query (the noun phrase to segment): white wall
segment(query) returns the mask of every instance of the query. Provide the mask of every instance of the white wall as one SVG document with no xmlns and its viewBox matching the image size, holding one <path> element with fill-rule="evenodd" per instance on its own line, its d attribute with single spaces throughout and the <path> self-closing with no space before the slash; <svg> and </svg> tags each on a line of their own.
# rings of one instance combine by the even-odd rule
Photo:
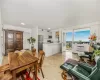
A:
<svg viewBox="0 0 100 80">
<path fill-rule="evenodd" d="M 31 33 L 25 32 L 23 32 L 23 49 L 31 49 L 31 46 L 27 40 L 28 39 L 31 37 Z"/>
<path fill-rule="evenodd" d="M 31 29 L 31 33 L 32 31 L 31 36 L 33 37 L 37 40 L 36 41 L 34 45 L 34 49 L 35 47 L 38 53 L 38 27 L 35 27 Z"/>
<path fill-rule="evenodd" d="M 44 30 L 42 31 L 42 29 L 38 29 L 38 35 L 43 35 L 43 37 L 44 39 L 43 39 L 43 42 L 47 42 L 47 40 L 50 40 L 48 37 L 49 35 L 52 35 L 52 33 L 47 31 L 47 30 Z M 51 40 L 52 40 L 52 39 Z"/>
<path fill-rule="evenodd" d="M 2 31 L 2 27 L 1 14 L 1 8 L 0 11 L 0 65 L 2 62 L 3 57 L 2 54 L 2 43 L 1 45 L 2 41 L 1 43 L 2 37 L 1 38 Z"/>
<path fill-rule="evenodd" d="M 2 49 L 1 38 L 2 29 L 2 25 L 0 23 L 0 65 L 2 62 L 2 57 L 3 59 L 2 53 Z"/>
<path fill-rule="evenodd" d="M 4 24 L 3 27 L 3 29 L 14 30 L 16 30 L 26 32 L 31 33 L 31 29 L 30 28 L 26 28 L 18 26 L 8 25 L 9 24 Z"/>
</svg>

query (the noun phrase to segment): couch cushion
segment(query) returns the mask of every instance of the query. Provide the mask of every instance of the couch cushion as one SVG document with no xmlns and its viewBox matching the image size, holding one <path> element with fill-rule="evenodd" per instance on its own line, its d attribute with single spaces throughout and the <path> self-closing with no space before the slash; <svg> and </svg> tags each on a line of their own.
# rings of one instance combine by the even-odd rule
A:
<svg viewBox="0 0 100 80">
<path fill-rule="evenodd" d="M 84 69 L 79 66 L 75 66 L 73 69 L 73 70 L 78 72 L 86 76 L 89 76 L 89 73 Z"/>
</svg>

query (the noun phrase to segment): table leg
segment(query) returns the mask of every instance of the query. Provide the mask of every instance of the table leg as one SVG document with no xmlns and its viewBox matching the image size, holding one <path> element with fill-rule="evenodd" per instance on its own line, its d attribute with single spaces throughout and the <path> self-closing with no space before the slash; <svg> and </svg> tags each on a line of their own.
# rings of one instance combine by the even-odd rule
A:
<svg viewBox="0 0 100 80">
<path fill-rule="evenodd" d="M 21 76 L 22 80 L 26 80 L 25 79 L 22 72 L 21 71 Z"/>
<path fill-rule="evenodd" d="M 36 80 L 37 80 L 37 61 L 34 65 L 34 67 L 35 73 L 34 71 L 35 77 L 34 75 L 35 79 Z"/>
<path fill-rule="evenodd" d="M 65 71 L 63 71 L 61 75 L 63 79 L 63 80 L 67 80 L 67 72 Z"/>
<path fill-rule="evenodd" d="M 16 72 L 14 71 L 12 71 L 12 80 L 17 80 L 16 76 Z"/>
</svg>

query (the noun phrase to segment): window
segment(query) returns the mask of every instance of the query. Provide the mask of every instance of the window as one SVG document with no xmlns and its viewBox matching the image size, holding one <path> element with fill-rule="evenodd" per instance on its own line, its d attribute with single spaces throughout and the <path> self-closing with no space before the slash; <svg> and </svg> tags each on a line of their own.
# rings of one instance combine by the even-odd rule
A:
<svg viewBox="0 0 100 80">
<path fill-rule="evenodd" d="M 89 42 L 88 36 L 89 38 L 90 34 L 90 29 L 80 29 L 78 30 L 74 30 L 74 42 L 80 42 L 78 41 L 85 42 Z"/>
<path fill-rule="evenodd" d="M 74 30 L 74 33 L 73 31 L 67 32 L 66 33 L 66 47 L 67 49 L 71 49 L 72 47 L 72 43 L 89 43 L 89 39 L 88 39 L 90 35 L 90 29 L 88 28 L 84 29 L 80 29 Z M 74 38 L 74 39 L 73 40 L 73 38 Z"/>
<path fill-rule="evenodd" d="M 72 48 L 72 42 L 73 32 L 67 32 L 66 35 L 66 48 L 68 49 Z"/>
<path fill-rule="evenodd" d="M 72 36 L 73 36 L 72 32 L 67 32 L 66 35 L 66 41 L 72 41 Z"/>
</svg>

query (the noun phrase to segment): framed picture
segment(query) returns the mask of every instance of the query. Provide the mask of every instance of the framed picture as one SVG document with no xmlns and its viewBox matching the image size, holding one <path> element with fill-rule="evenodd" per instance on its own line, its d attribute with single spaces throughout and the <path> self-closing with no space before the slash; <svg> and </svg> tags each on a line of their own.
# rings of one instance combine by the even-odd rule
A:
<svg viewBox="0 0 100 80">
<path fill-rule="evenodd" d="M 59 37 L 59 31 L 56 32 L 56 37 Z"/>
</svg>

